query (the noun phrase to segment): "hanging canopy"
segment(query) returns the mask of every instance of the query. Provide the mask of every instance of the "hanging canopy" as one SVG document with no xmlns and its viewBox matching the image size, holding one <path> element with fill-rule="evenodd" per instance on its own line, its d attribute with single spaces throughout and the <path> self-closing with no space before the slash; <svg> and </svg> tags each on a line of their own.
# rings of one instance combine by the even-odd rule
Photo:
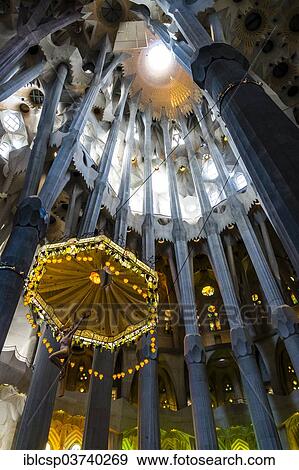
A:
<svg viewBox="0 0 299 470">
<path fill-rule="evenodd" d="M 158 274 L 138 259 L 136 255 L 119 246 L 105 236 L 101 235 L 97 237 L 71 240 L 61 243 L 46 245 L 39 251 L 34 265 L 27 279 L 24 298 L 25 304 L 29 305 L 35 314 L 44 319 L 55 330 L 62 330 L 67 327 L 73 326 L 83 315 L 90 314 L 87 318 L 83 320 L 74 336 L 83 343 L 96 343 L 112 349 L 120 345 L 133 340 L 154 327 L 156 323 L 158 299 Z"/>
</svg>

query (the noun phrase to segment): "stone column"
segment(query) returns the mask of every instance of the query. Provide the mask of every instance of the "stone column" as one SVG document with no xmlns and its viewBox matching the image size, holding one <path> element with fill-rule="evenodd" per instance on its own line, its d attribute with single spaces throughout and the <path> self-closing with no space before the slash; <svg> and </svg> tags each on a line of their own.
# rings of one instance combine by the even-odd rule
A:
<svg viewBox="0 0 299 470">
<path fill-rule="evenodd" d="M 23 289 L 24 281 L 27 275 L 39 241 L 44 237 L 48 220 L 46 214 L 38 197 L 31 197 L 23 200 L 17 210 L 12 231 L 9 239 L 1 256 L 0 265 L 0 350 L 1 352 L 21 294 Z"/>
<path fill-rule="evenodd" d="M 236 294 L 237 294 L 238 300 L 240 303 L 239 286 L 238 277 L 237 275 L 235 261 L 233 251 L 232 241 L 232 237 L 230 235 L 226 235 L 224 238 L 225 240 L 227 256 L 229 266 Z"/>
<path fill-rule="evenodd" d="M 243 205 L 238 198 L 231 180 L 221 158 L 221 154 L 216 144 L 212 141 L 205 124 L 204 120 L 201 120 L 201 124 L 204 134 L 207 139 L 217 170 L 223 183 L 226 184 L 226 188 L 232 214 L 234 218 L 260 283 L 268 305 L 271 311 L 273 324 L 278 330 L 284 340 L 296 373 L 299 373 L 299 336 L 297 333 L 299 329 L 299 323 L 296 314 L 289 306 L 285 305 L 284 299 L 260 245 L 249 218 Z M 283 326 L 286 322 L 288 324 L 287 333 Z"/>
<path fill-rule="evenodd" d="M 46 91 L 45 98 L 38 126 L 26 172 L 25 180 L 22 192 L 22 197 L 25 197 L 33 195 L 37 193 L 38 188 L 44 167 L 49 139 L 52 132 L 56 116 L 56 112 L 67 75 L 68 69 L 65 64 L 60 64 L 57 70 L 57 76 L 52 84 L 47 86 Z"/>
<path fill-rule="evenodd" d="M 230 328 L 232 347 L 234 353 L 240 369 L 244 391 L 245 392 L 258 444 L 260 449 L 280 449 L 281 446 L 275 423 L 254 353 L 253 346 L 247 332 L 244 327 L 238 302 L 220 236 L 218 232 L 218 228 L 213 219 L 212 210 L 209 200 L 203 186 L 200 169 L 195 154 L 190 137 L 186 136 L 185 141 L 192 175 L 197 195 L 203 208 L 208 208 L 210 212 L 204 217 L 205 223 L 204 228 L 207 239 L 209 250 L 209 255 L 217 280 L 224 304 Z M 185 119 L 180 115 L 180 124 L 184 135 L 187 135 L 187 128 Z M 257 395 L 256 390 L 259 391 Z"/>
<path fill-rule="evenodd" d="M 8 41 L 0 50 L 0 82 L 2 82 L 5 78 L 29 49 L 31 47 L 38 44 L 46 36 L 66 27 L 71 24 L 81 19 L 81 15 L 79 12 L 69 13 L 58 18 L 45 18 L 46 11 L 52 1 L 49 0 L 41 0 L 34 8 L 28 21 L 24 25 L 21 17 L 19 20 L 19 24 L 17 30 L 17 34 Z"/>
<path fill-rule="evenodd" d="M 83 189 L 76 182 L 73 187 L 67 212 L 65 223 L 65 231 L 64 233 L 66 237 L 70 237 L 76 235 L 77 231 L 78 221 L 82 204 L 82 197 Z"/>
<path fill-rule="evenodd" d="M 102 382 L 97 377 L 92 376 L 89 388 L 87 411 L 87 415 L 85 423 L 84 440 L 84 449 L 108 449 L 109 430 L 111 403 L 113 380 L 114 354 L 104 349 L 96 348 L 94 354 L 93 369 L 101 371 L 105 377 Z M 95 187 L 88 202 L 83 223 L 80 229 L 81 234 L 94 233 L 97 223 L 100 211 L 103 192 L 106 185 L 111 163 L 112 156 L 115 148 L 117 138 L 130 85 L 132 81 L 132 76 L 123 80 L 121 90 L 121 96 L 115 114 L 115 125 L 112 124 L 100 163 L 99 176 L 96 182 Z"/>
<path fill-rule="evenodd" d="M 225 39 L 224 34 L 223 27 L 218 14 L 219 13 L 215 12 L 209 15 L 209 21 L 211 32 L 211 36 L 213 41 L 218 42 L 226 42 Z"/>
<path fill-rule="evenodd" d="M 208 45 L 212 43 L 212 39 L 205 29 L 198 20 L 192 10 L 191 10 L 189 5 L 187 5 L 185 1 L 181 0 L 157 0 L 157 2 L 160 6 L 164 12 L 173 18 L 180 31 L 194 52 L 197 52 L 199 48 Z"/>
<path fill-rule="evenodd" d="M 112 375 L 113 375 L 114 355 L 111 351 L 96 347 L 94 353 L 93 364 L 92 366 L 93 370 L 100 371 L 104 376 L 103 381 L 93 375 L 91 377 L 89 389 L 87 408 L 83 441 L 83 450 L 104 450 L 108 449 L 109 431 L 111 404 L 111 400 L 113 380 Z"/>
<path fill-rule="evenodd" d="M 255 214 L 255 219 L 260 227 L 268 259 L 270 265 L 273 273 L 276 279 L 276 280 L 279 284 L 281 287 L 281 278 L 277 261 L 271 241 L 266 223 L 267 218 L 265 214 L 260 211 Z"/>
<path fill-rule="evenodd" d="M 35 65 L 24 70 L 14 76 L 7 82 L 1 86 L 0 91 L 0 102 L 5 100 L 21 88 L 39 76 L 42 72 L 45 66 L 45 62 L 41 61 Z"/>
<path fill-rule="evenodd" d="M 199 50 L 197 59 L 192 66 L 193 76 L 196 83 L 207 91 L 218 104 L 220 113 L 227 126 L 260 197 L 274 226 L 293 262 L 295 269 L 299 272 L 299 225 L 298 221 L 299 205 L 299 191 L 296 176 L 299 170 L 298 154 L 299 136 L 298 129 L 274 103 L 271 99 L 247 72 L 249 66 L 247 61 L 237 50 L 226 44 L 215 43 Z"/>
<path fill-rule="evenodd" d="M 110 51 L 111 47 L 108 37 L 106 35 L 102 40 L 99 54 L 94 73 L 93 79 L 82 101 L 79 109 L 72 122 L 68 133 L 63 139 L 61 146 L 55 159 L 52 164 L 40 193 L 40 197 L 43 202 L 46 209 L 48 210 L 52 200 L 57 198 L 61 189 L 61 185 L 67 172 L 75 152 L 80 144 L 79 140 L 84 128 L 95 100 L 101 88 L 114 69 L 118 64 L 121 56 L 117 55 L 103 73 L 103 68 L 107 52 Z"/>
<path fill-rule="evenodd" d="M 151 351 L 149 335 L 144 335 L 140 341 L 141 345 L 139 353 L 141 360 L 148 357 L 149 361 L 147 367 L 140 369 L 138 380 L 138 448 L 142 450 L 155 450 L 160 449 L 159 393 L 158 386 L 158 361 L 157 352 L 153 353 Z M 145 218 L 142 227 L 142 257 L 144 262 L 154 269 L 155 267 L 155 240 L 154 227 L 153 204 L 153 192 L 151 175 L 152 173 L 152 138 L 151 134 L 152 118 L 152 113 L 149 105 L 143 114 L 144 130 L 144 211 Z M 156 344 L 158 344 L 158 339 L 156 334 Z"/>
<path fill-rule="evenodd" d="M 55 402 L 59 376 L 59 370 L 49 359 L 49 354 L 44 344 L 40 341 L 33 368 L 33 373 L 22 417 L 15 441 L 15 449 L 20 450 L 44 450 L 46 446 Z M 58 349 L 59 345 L 53 337 L 51 330 L 47 327 L 42 338 L 50 341 L 53 348 Z"/>
<path fill-rule="evenodd" d="M 185 230 L 183 225 L 174 165 L 173 161 L 169 156 L 171 152 L 171 147 L 169 131 L 169 122 L 165 115 L 162 115 L 161 124 L 163 132 L 164 148 L 167 170 L 170 194 L 172 221 L 173 219 L 173 236 L 176 260 L 178 272 L 178 278 L 173 282 L 179 282 L 181 303 L 180 307 L 185 327 L 184 355 L 188 370 L 191 401 L 192 405 L 193 423 L 196 442 L 198 449 L 217 449 L 218 446 L 207 376 L 206 367 L 205 351 L 203 345 L 198 329 L 196 310 L 189 260 L 189 254 Z"/>
<path fill-rule="evenodd" d="M 81 235 L 92 234 L 96 227 L 100 212 L 104 191 L 106 187 L 112 160 L 112 157 L 115 149 L 125 106 L 129 90 L 135 76 L 128 76 L 122 80 L 121 89 L 121 95 L 115 113 L 115 117 L 110 129 L 109 133 L 98 168 L 98 175 L 95 181 L 94 188 L 89 197 L 85 210 L 80 230 Z"/>
<path fill-rule="evenodd" d="M 124 247 L 127 234 L 127 219 L 129 207 L 131 174 L 132 158 L 134 150 L 134 131 L 135 121 L 141 94 L 141 90 L 135 94 L 135 96 L 129 100 L 130 116 L 125 138 L 125 147 L 122 164 L 122 170 L 121 181 L 118 196 L 120 201 L 116 211 L 115 234 L 115 242 Z"/>
</svg>

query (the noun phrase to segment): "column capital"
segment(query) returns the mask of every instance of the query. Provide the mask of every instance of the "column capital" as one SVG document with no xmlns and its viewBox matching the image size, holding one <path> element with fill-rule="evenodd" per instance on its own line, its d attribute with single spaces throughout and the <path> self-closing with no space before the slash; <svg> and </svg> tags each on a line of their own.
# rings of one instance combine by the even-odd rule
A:
<svg viewBox="0 0 299 470">
<path fill-rule="evenodd" d="M 231 339 L 232 349 L 237 359 L 251 355 L 253 355 L 253 344 L 249 336 L 249 335 L 244 326 L 237 326 L 239 327 L 232 328 L 230 332 Z"/>
<path fill-rule="evenodd" d="M 172 233 L 174 242 L 175 241 L 186 241 L 186 231 L 183 223 L 181 219 L 173 219 L 173 226 Z"/>
<path fill-rule="evenodd" d="M 263 211 L 259 210 L 258 211 L 254 213 L 254 218 L 256 222 L 260 225 L 266 222 L 267 218 L 266 214 Z"/>
<path fill-rule="evenodd" d="M 198 334 L 187 334 L 184 339 L 184 355 L 187 365 L 194 364 L 205 364 L 206 360 L 206 356 L 205 351 L 203 344 L 202 337 Z"/>
<path fill-rule="evenodd" d="M 294 310 L 290 306 L 286 305 L 282 305 L 272 310 L 272 320 L 274 328 L 276 328 L 279 334 L 282 339 L 286 339 L 291 336 L 299 333 L 299 320 Z"/>
<path fill-rule="evenodd" d="M 208 70 L 211 64 L 215 61 L 220 59 L 238 62 L 244 70 L 248 70 L 249 66 L 249 62 L 247 60 L 238 50 L 227 44 L 221 43 L 213 43 L 213 44 L 205 46 L 199 49 L 198 55 L 196 59 L 191 66 L 193 77 L 195 81 L 201 88 L 205 89 L 205 82 Z"/>
<path fill-rule="evenodd" d="M 39 240 L 43 238 L 45 235 L 49 219 L 48 213 L 46 211 L 43 206 L 40 198 L 36 196 L 31 196 L 24 199 L 20 204 L 17 209 L 14 222 L 14 226 L 25 227 L 29 227 L 33 228 L 37 230 L 39 236 Z"/>
</svg>

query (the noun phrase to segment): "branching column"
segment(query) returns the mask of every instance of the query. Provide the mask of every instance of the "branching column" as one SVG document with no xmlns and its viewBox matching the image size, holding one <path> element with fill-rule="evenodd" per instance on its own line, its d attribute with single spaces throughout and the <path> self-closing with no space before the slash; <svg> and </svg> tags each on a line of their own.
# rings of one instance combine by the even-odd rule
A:
<svg viewBox="0 0 299 470">
<path fill-rule="evenodd" d="M 21 16 L 23 11 L 21 8 L 18 28 L 16 36 L 10 39 L 0 50 L 0 82 L 2 82 L 15 66 L 15 65 L 26 53 L 29 49 L 31 47 L 38 44 L 46 36 L 66 27 L 71 24 L 81 19 L 81 14 L 77 12 L 56 18 L 45 18 L 46 12 L 52 0 L 41 0 L 34 8 L 30 17 L 26 23 L 22 25 L 23 19 Z"/>
<path fill-rule="evenodd" d="M 91 378 L 89 389 L 88 402 L 85 423 L 83 445 L 84 449 L 99 450 L 108 448 L 110 416 L 112 393 L 113 380 L 114 354 L 109 351 L 100 349 L 98 346 L 94 351 L 93 366 L 94 369 L 103 371 L 104 376 L 104 380 L 100 381 L 94 377 Z M 103 193 L 106 186 L 111 165 L 111 162 L 117 139 L 129 90 L 133 77 L 128 77 L 122 80 L 121 91 L 121 96 L 115 114 L 115 118 L 111 127 L 108 137 L 101 159 L 99 167 L 99 175 L 95 183 L 95 187 L 87 204 L 81 229 L 81 234 L 94 233 L 98 220 L 100 212 Z"/>
<path fill-rule="evenodd" d="M 6 99 L 33 80 L 41 75 L 45 66 L 45 62 L 43 61 L 31 67 L 23 70 L 8 81 L 4 84 L 0 86 L 0 103 Z"/>
<path fill-rule="evenodd" d="M 54 79 L 54 83 L 47 86 L 45 97 L 36 135 L 34 141 L 27 168 L 24 185 L 22 193 L 22 197 L 30 196 L 37 193 L 38 188 L 44 167 L 49 139 L 52 132 L 56 116 L 56 112 L 67 75 L 68 69 L 65 64 L 60 64 L 57 70 L 57 75 Z"/>
<path fill-rule="evenodd" d="M 141 94 L 139 90 L 132 99 L 129 100 L 130 116 L 125 138 L 125 147 L 122 165 L 121 181 L 118 195 L 120 201 L 116 211 L 115 236 L 115 242 L 121 246 L 125 246 L 127 231 L 127 219 L 129 207 L 130 190 L 132 159 L 132 157 L 134 150 L 134 131 L 135 121 Z"/>
<path fill-rule="evenodd" d="M 197 52 L 199 48 L 212 43 L 212 39 L 205 29 L 198 20 L 193 12 L 184 0 L 158 0 L 158 3 L 161 7 L 164 12 L 172 17 L 175 21 L 180 31 L 187 41 L 190 46 L 194 52 Z"/>
<path fill-rule="evenodd" d="M 299 224 L 298 220 L 299 206 L 299 192 L 297 178 L 299 167 L 298 157 L 299 133 L 297 128 L 274 103 L 261 87 L 247 72 L 249 67 L 247 60 L 234 48 L 225 44 L 215 43 L 199 49 L 197 60 L 192 65 L 194 81 L 201 87 L 206 90 L 218 104 L 220 113 L 233 139 L 268 214 L 270 219 L 286 248 L 287 252 L 293 254 L 292 259 L 297 273 L 299 270 Z"/>
<path fill-rule="evenodd" d="M 157 352 L 151 352 L 150 339 L 148 335 L 144 335 L 140 341 L 141 345 L 140 355 L 142 361 L 145 357 L 149 359 L 149 363 L 146 368 L 142 368 L 139 372 L 138 385 L 138 448 L 142 450 L 155 450 L 160 449 L 159 398 L 158 381 L 158 361 Z M 152 113 L 149 105 L 143 114 L 144 130 L 144 219 L 142 227 L 142 257 L 144 262 L 154 269 L 155 267 L 155 240 L 154 227 L 153 206 L 152 167 L 152 138 L 151 134 L 152 118 Z M 156 344 L 158 339 L 156 336 Z"/>
<path fill-rule="evenodd" d="M 59 346 L 55 340 L 49 327 L 47 327 L 41 340 L 40 340 L 33 368 L 33 373 L 26 401 L 21 420 L 18 430 L 15 445 L 15 449 L 21 450 L 44 450 L 46 447 L 57 390 L 58 382 L 59 370 L 54 364 L 49 361 L 49 354 L 47 349 L 42 342 L 42 340 L 50 341 L 53 348 L 58 350 Z"/>
<path fill-rule="evenodd" d="M 50 169 L 45 182 L 40 192 L 40 197 L 43 202 L 45 209 L 49 210 L 53 200 L 59 196 L 62 184 L 71 162 L 74 154 L 80 144 L 79 140 L 83 131 L 90 112 L 100 90 L 110 74 L 117 65 L 120 57 L 116 57 L 103 73 L 103 68 L 107 52 L 110 51 L 111 47 L 108 37 L 105 36 L 102 41 L 98 58 L 95 68 L 93 80 L 83 99 L 79 109 L 72 122 L 67 136 L 63 138 L 62 144 L 54 161 Z"/>
<path fill-rule="evenodd" d="M 184 344 L 184 349 L 185 359 L 188 369 L 190 392 L 192 404 L 193 422 L 197 448 L 200 449 L 217 449 L 218 445 L 209 389 L 206 365 L 205 350 L 198 329 L 196 310 L 189 260 L 189 255 L 185 230 L 183 225 L 179 200 L 174 164 L 171 157 L 167 157 L 171 152 L 171 145 L 169 133 L 169 121 L 164 115 L 161 120 L 161 124 L 163 131 L 164 147 L 167 169 L 171 206 L 171 212 L 173 223 L 173 236 L 177 267 L 178 271 L 178 280 L 180 288 L 181 305 L 180 306 L 186 333 Z"/>
<path fill-rule="evenodd" d="M 2 351 L 20 296 L 22 292 L 24 282 L 32 262 L 38 243 L 45 235 L 48 220 L 47 215 L 42 207 L 40 199 L 36 197 L 32 197 L 23 199 L 17 210 L 11 235 L 1 256 L 0 267 L 0 351 Z"/>
<path fill-rule="evenodd" d="M 109 133 L 98 168 L 98 175 L 95 181 L 94 188 L 90 195 L 86 206 L 80 231 L 81 235 L 94 233 L 99 217 L 103 196 L 107 183 L 113 155 L 116 147 L 119 132 L 123 116 L 124 109 L 130 87 L 134 79 L 134 76 L 128 76 L 122 80 L 121 89 L 121 95 L 115 112 L 115 116 L 112 124 Z"/>
<path fill-rule="evenodd" d="M 282 294 L 269 265 L 260 245 L 244 206 L 238 198 L 232 181 L 222 161 L 222 156 L 218 147 L 211 137 L 204 120 L 201 120 L 201 125 L 204 135 L 204 137 L 208 144 L 215 164 L 223 184 L 225 186 L 232 213 L 260 283 L 266 299 L 271 311 L 273 324 L 277 329 L 284 342 L 295 370 L 299 375 L 299 336 L 298 332 L 299 326 L 297 317 L 292 308 L 286 305 Z"/>
<path fill-rule="evenodd" d="M 248 401 L 248 405 L 258 444 L 260 449 L 280 449 L 281 445 L 275 423 L 261 376 L 254 353 L 254 347 L 243 324 L 239 306 L 233 283 L 225 255 L 221 239 L 219 234 L 217 225 L 214 221 L 208 196 L 205 192 L 202 181 L 200 168 L 193 148 L 191 140 L 188 134 L 185 119 L 180 115 L 180 123 L 182 131 L 185 136 L 185 142 L 191 171 L 197 195 L 203 209 L 204 217 L 204 227 L 208 244 L 211 263 L 214 270 L 225 307 L 226 313 L 230 328 L 232 347 L 234 353 L 240 370 L 244 392 Z"/>
</svg>

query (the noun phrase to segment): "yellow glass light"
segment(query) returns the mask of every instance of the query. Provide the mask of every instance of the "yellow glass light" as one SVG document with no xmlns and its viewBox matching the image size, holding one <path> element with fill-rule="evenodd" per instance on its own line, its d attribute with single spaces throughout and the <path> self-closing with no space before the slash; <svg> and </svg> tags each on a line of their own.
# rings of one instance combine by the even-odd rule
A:
<svg viewBox="0 0 299 470">
<path fill-rule="evenodd" d="M 208 310 L 210 313 L 214 313 L 216 310 L 216 306 L 212 305 L 211 304 L 208 308 Z"/>
<path fill-rule="evenodd" d="M 258 294 L 252 294 L 252 296 L 251 297 L 254 302 L 258 300 L 259 300 L 259 298 Z"/>
<path fill-rule="evenodd" d="M 99 273 L 94 271 L 90 274 L 89 278 L 93 283 L 98 285 L 101 284 L 101 277 Z"/>
<path fill-rule="evenodd" d="M 88 369 L 89 376 L 90 375 L 92 375 L 93 371 L 92 369 Z"/>
<path fill-rule="evenodd" d="M 213 296 L 214 292 L 214 288 L 212 286 L 208 285 L 202 288 L 202 295 L 207 296 Z"/>
<path fill-rule="evenodd" d="M 133 373 L 133 369 L 131 368 L 129 368 L 128 371 L 129 374 L 132 374 Z"/>
<path fill-rule="evenodd" d="M 67 255 L 66 258 L 67 261 L 71 261 L 72 257 L 69 255 Z"/>
<path fill-rule="evenodd" d="M 130 281 L 126 278 L 124 278 L 123 282 L 126 284 Z"/>
<path fill-rule="evenodd" d="M 148 359 L 144 359 L 144 363 L 147 364 L 149 363 L 149 360 Z"/>
<path fill-rule="evenodd" d="M 131 287 L 135 290 L 137 290 L 138 286 L 135 284 Z"/>
</svg>

